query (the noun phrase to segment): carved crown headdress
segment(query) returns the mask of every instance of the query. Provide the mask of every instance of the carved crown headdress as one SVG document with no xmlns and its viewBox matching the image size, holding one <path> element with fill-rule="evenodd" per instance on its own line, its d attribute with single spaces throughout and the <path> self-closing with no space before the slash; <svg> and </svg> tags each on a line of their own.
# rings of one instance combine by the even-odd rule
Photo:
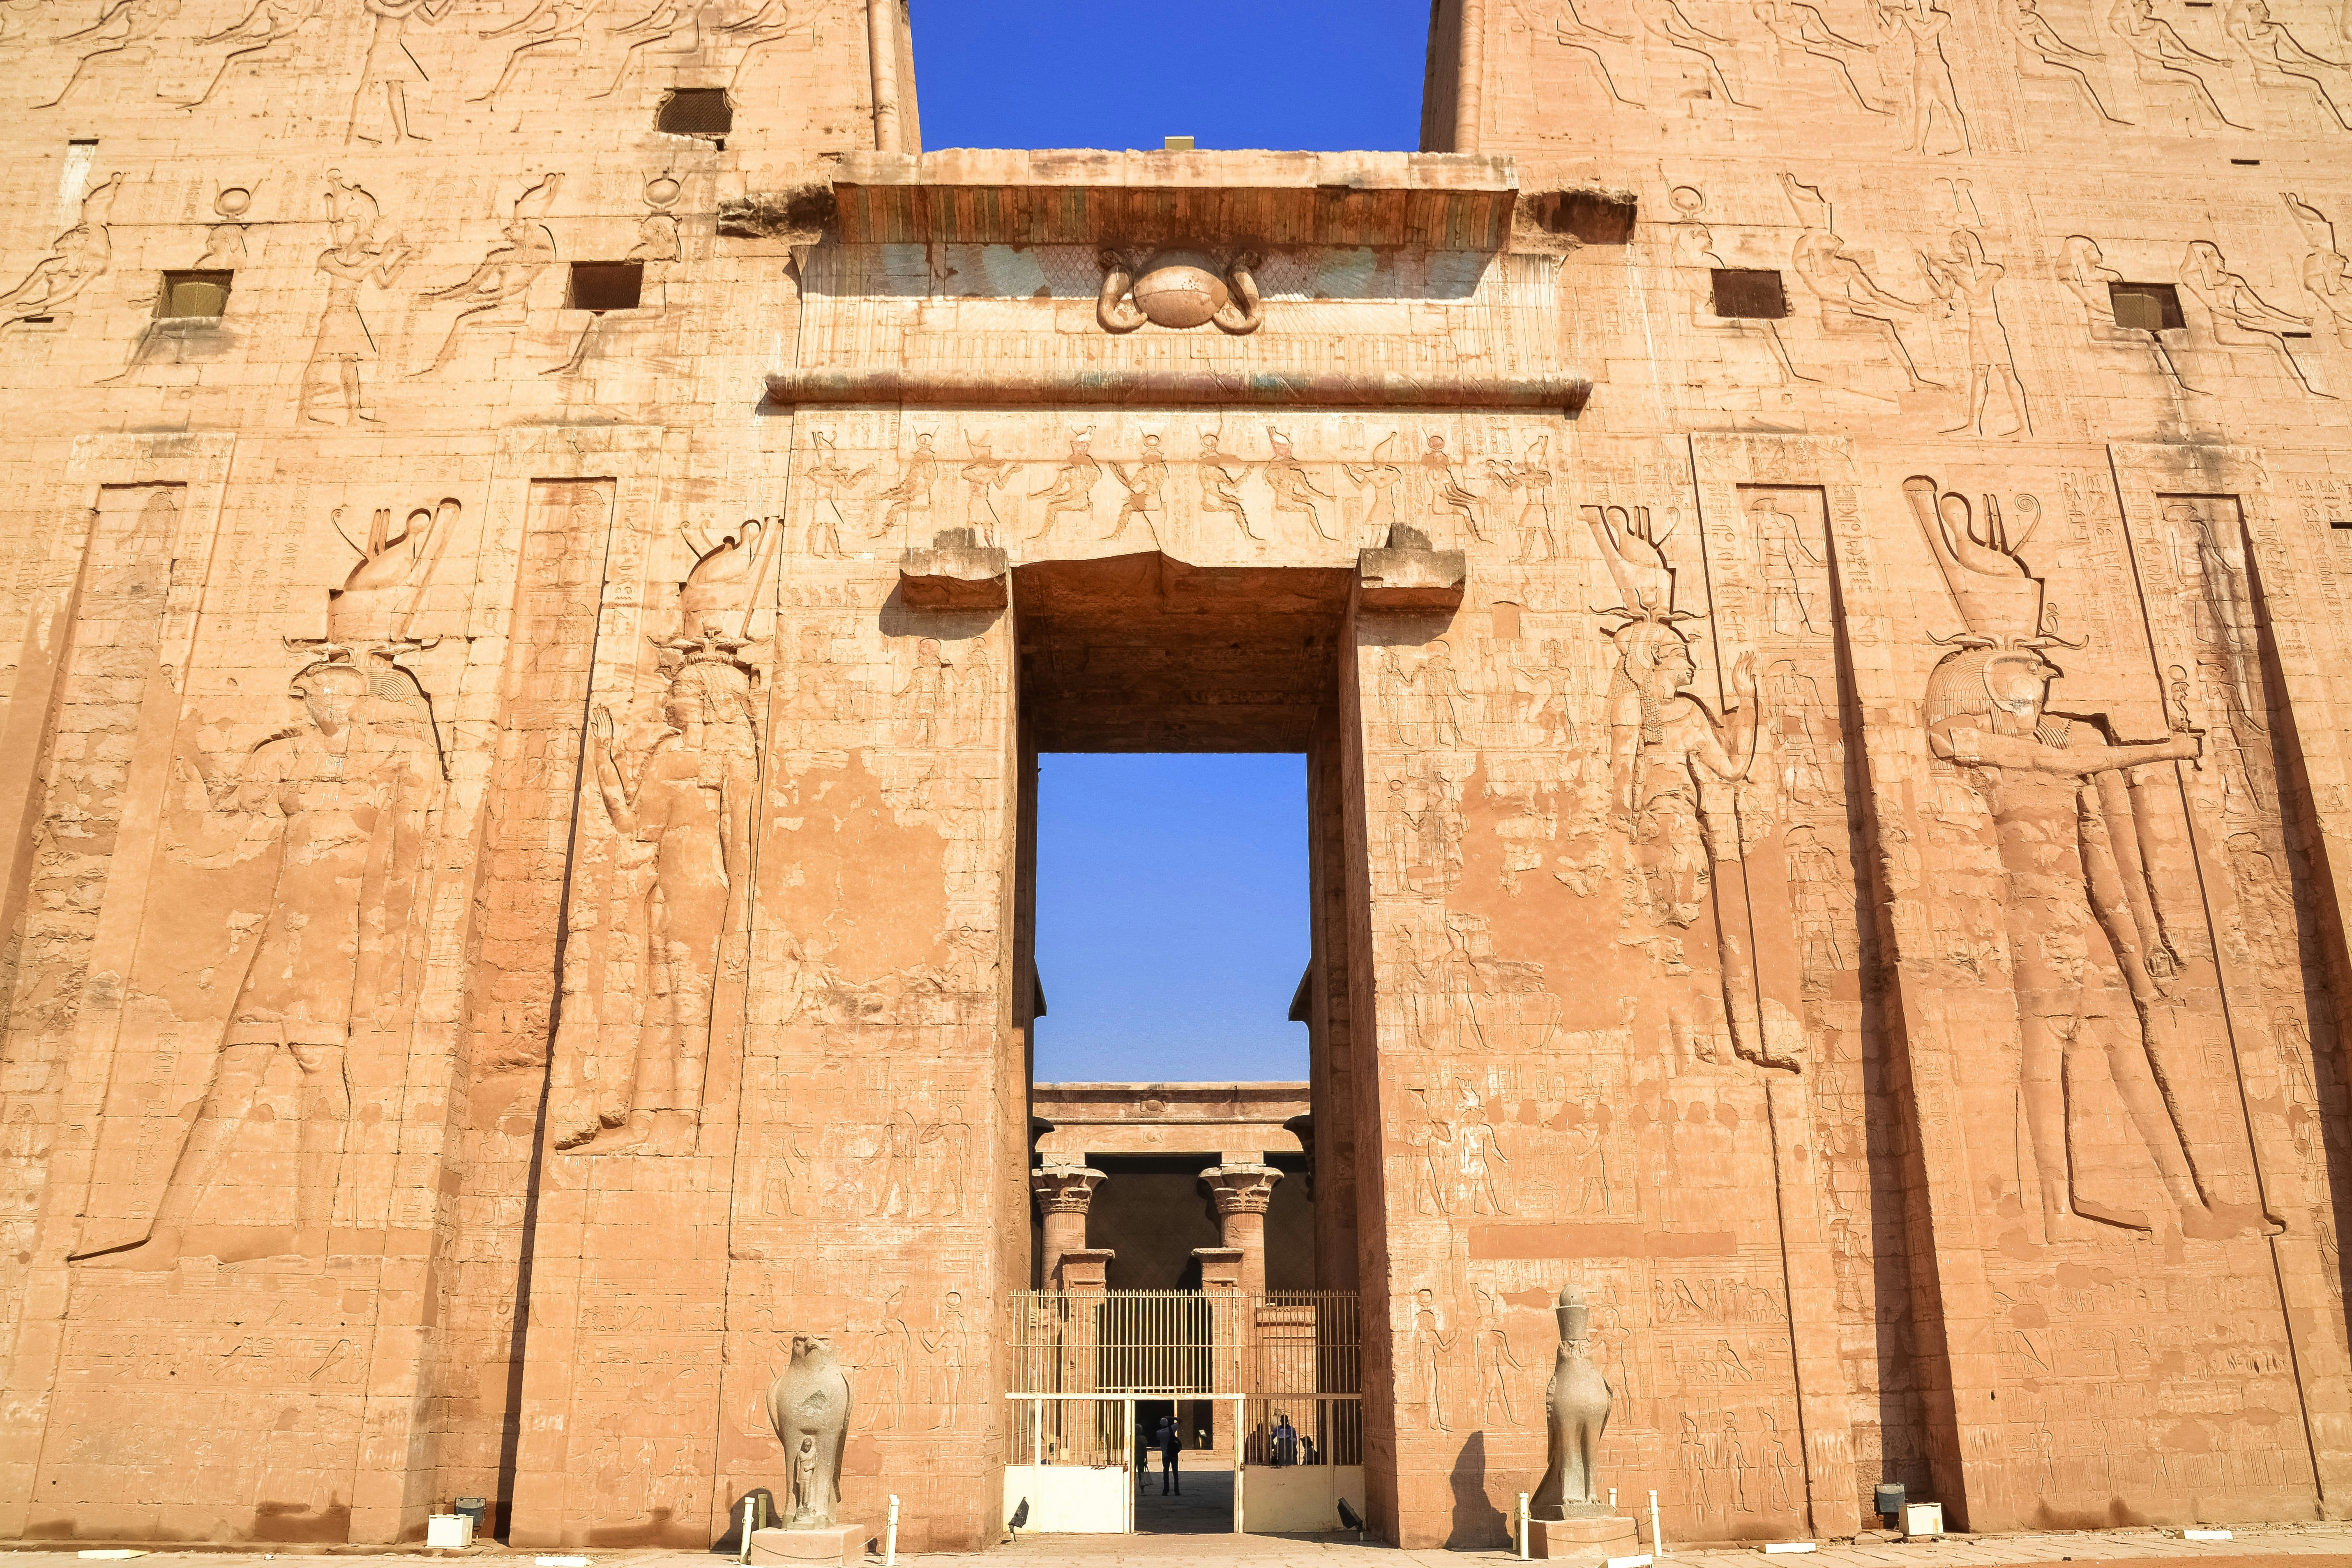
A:
<svg viewBox="0 0 2352 1568">
<path fill-rule="evenodd" d="M 2051 629 L 2042 579 L 2032 576 L 2017 553 L 2039 521 L 2038 510 L 2029 512 L 2024 525 L 2012 538 L 2000 514 L 1997 499 L 1988 494 L 1980 519 L 1966 497 L 1951 491 L 1939 493 L 1933 478 L 1916 475 L 1905 481 L 1904 491 L 1967 629 L 1944 642 L 1987 647 L 2070 647 Z"/>
</svg>

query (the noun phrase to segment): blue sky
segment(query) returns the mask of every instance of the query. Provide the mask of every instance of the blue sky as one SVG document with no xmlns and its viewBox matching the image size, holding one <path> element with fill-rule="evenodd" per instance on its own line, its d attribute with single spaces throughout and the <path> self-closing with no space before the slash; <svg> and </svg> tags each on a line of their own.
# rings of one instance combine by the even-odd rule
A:
<svg viewBox="0 0 2352 1568">
<path fill-rule="evenodd" d="M 1276 0 L 1258 5 L 1205 6 L 1151 0 L 1039 0 L 1019 5 L 979 0 L 911 0 L 919 104 L 924 146 L 1158 148 L 1167 135 L 1193 134 L 1200 147 L 1408 151 L 1417 147 L 1429 0 Z"/>
<path fill-rule="evenodd" d="M 1038 962 L 1050 1012 L 1037 1026 L 1035 1075 L 1039 1082 L 1303 1080 L 1307 1075 L 1307 1030 L 1286 1016 L 1309 952 L 1305 758 L 1296 754 L 1047 754 L 1039 759 Z"/>
</svg>

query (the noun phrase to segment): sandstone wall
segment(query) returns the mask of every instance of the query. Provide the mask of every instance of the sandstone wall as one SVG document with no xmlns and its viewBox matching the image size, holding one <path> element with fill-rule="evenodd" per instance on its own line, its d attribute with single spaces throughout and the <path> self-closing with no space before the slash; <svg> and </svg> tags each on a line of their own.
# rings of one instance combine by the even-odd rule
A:
<svg viewBox="0 0 2352 1568">
<path fill-rule="evenodd" d="M 1874 1481 L 1902 1479 L 1972 1527 L 2335 1515 L 2352 1484 L 2341 1222 L 2352 1193 L 2342 1045 L 2345 574 L 2352 568 L 2352 328 L 2344 18 L 2315 4 L 1894 7 L 1671 0 L 1441 8 L 1426 140 L 1461 157 L 963 153 L 921 158 L 910 61 L 887 4 L 587 14 L 564 3 L 62 6 L 0 12 L 0 317 L 5 1056 L 0 1532 L 39 1538 L 398 1541 L 451 1496 L 499 1497 L 520 1543 L 706 1543 L 778 1465 L 759 1402 L 799 1332 L 834 1336 L 856 1388 L 848 1503 L 904 1496 L 908 1550 L 993 1538 L 1006 1294 L 1027 1284 L 1030 761 L 1040 747 L 1278 746 L 1313 759 L 1318 1279 L 1366 1290 L 1370 1512 L 1406 1543 L 1490 1544 L 1540 1465 L 1553 1291 L 1581 1280 L 1617 1398 L 1608 1464 L 1629 1500 L 1656 1487 L 1673 1540 L 1850 1531 Z M 1100 248 L 1258 251 L 1259 330 L 1104 331 Z M 1401 608 L 1365 552 L 1391 544 L 1464 553 L 1458 605 Z M 677 88 L 731 93 L 724 138 L 653 129 Z M 570 304 L 590 262 L 638 264 L 640 303 L 599 313 Z M 167 272 L 234 273 L 218 317 L 162 314 Z M 2153 284 L 2150 331 L 2108 285 Z"/>
</svg>

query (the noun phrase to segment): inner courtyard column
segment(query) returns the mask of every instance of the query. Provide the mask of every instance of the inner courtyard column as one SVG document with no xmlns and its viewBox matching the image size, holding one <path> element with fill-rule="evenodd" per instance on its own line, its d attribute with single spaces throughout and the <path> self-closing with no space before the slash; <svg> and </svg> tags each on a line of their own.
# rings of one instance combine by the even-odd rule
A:
<svg viewBox="0 0 2352 1568">
<path fill-rule="evenodd" d="M 1203 1170 L 1200 1179 L 1209 1185 L 1220 1217 L 1222 1246 L 1240 1253 L 1238 1286 L 1244 1297 L 1255 1299 L 1265 1292 L 1265 1220 L 1274 1187 L 1283 1173 L 1268 1164 L 1230 1161 Z"/>
<path fill-rule="evenodd" d="M 1087 1217 L 1094 1191 L 1107 1179 L 1106 1173 L 1082 1165 L 1050 1164 L 1034 1172 L 1030 1182 L 1041 1214 L 1043 1227 L 1040 1264 L 1040 1288 L 1049 1290 L 1058 1289 L 1057 1272 L 1066 1255 L 1087 1250 Z"/>
</svg>

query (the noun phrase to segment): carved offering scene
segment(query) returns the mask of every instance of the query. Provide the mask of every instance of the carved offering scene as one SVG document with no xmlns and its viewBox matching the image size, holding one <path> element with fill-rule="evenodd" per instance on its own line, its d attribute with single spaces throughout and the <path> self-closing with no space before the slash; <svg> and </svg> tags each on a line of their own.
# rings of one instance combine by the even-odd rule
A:
<svg viewBox="0 0 2352 1568">
<path fill-rule="evenodd" d="M 2352 1552 L 2352 9 L 2334 0 L 1439 0 L 1402 23 L 1321 0 L 1212 19 L 1115 3 L 1079 25 L 904 0 L 0 0 L 0 1544 L 44 1554 L 518 1552 L 551 1565 L 677 1552 L 771 1564 L 1114 1549 L 1446 1552 L 1608 1562 L 1807 1546 L 1860 1568 L 1951 1535 L 2039 1562 L 2169 1553 Z M 1089 105 L 1150 114 L 1164 86 L 1271 115 L 1144 138 Z M 1219 848 L 1152 858 L 1055 815 L 1083 765 L 1105 820 Z"/>
</svg>

